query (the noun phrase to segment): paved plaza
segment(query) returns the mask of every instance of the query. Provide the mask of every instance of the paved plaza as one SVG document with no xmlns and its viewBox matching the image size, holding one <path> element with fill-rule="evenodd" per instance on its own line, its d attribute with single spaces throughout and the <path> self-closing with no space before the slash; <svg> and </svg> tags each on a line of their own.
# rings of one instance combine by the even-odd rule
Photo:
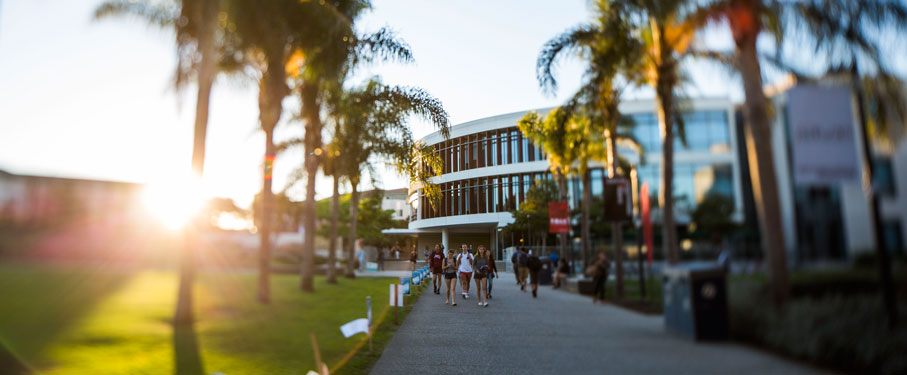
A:
<svg viewBox="0 0 907 375">
<path fill-rule="evenodd" d="M 538 299 L 533 299 L 529 292 L 521 292 L 510 273 L 502 273 L 495 285 L 488 308 L 477 306 L 474 289 L 469 300 L 458 299 L 457 307 L 445 305 L 443 296 L 433 295 L 430 288 L 426 290 L 393 338 L 372 371 L 374 375 L 421 374 L 564 374 L 747 374 L 807 374 L 824 372 L 750 347 L 731 343 L 697 343 L 666 332 L 661 317 L 641 315 L 610 305 L 594 305 L 589 298 L 541 286 Z"/>
</svg>

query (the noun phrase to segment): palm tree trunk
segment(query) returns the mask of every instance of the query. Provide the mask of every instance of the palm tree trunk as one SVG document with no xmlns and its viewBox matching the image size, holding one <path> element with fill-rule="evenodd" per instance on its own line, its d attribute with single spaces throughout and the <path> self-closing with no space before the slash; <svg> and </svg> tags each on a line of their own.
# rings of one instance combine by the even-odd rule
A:
<svg viewBox="0 0 907 375">
<path fill-rule="evenodd" d="M 336 272 L 335 268 L 336 258 L 336 251 L 338 236 L 339 214 L 339 176 L 335 175 L 333 178 L 332 197 L 331 208 L 331 224 L 329 236 L 329 256 L 328 260 L 326 281 L 331 284 L 336 283 Z"/>
<path fill-rule="evenodd" d="M 300 289 L 305 292 L 314 292 L 314 248 L 316 225 L 316 215 L 315 188 L 320 159 L 314 150 L 321 149 L 321 132 L 322 128 L 317 97 L 318 91 L 318 82 L 304 82 L 302 89 L 302 111 L 306 122 L 304 139 L 306 155 L 304 163 L 304 168 L 306 172 L 306 199 L 303 205 L 303 217 L 304 235 L 301 271 Z"/>
<path fill-rule="evenodd" d="M 561 202 L 567 202 L 568 198 L 566 175 L 558 170 L 557 174 L 557 178 L 559 187 L 559 198 Z M 571 253 L 568 249 L 568 237 L 569 233 L 559 233 L 560 244 L 560 248 L 561 256 L 563 257 L 570 263 L 572 262 L 572 258 Z"/>
<path fill-rule="evenodd" d="M 784 239 L 781 224 L 780 206 L 771 140 L 771 122 L 768 116 L 766 99 L 763 92 L 763 85 L 756 47 L 756 38 L 753 36 L 737 42 L 738 65 L 744 85 L 745 97 L 744 112 L 746 116 L 745 131 L 748 158 L 755 202 L 759 219 L 762 246 L 768 262 L 773 300 L 776 306 L 780 306 L 787 300 L 788 294 L 787 266 Z"/>
<path fill-rule="evenodd" d="M 351 278 L 355 278 L 354 267 L 355 258 L 354 260 L 357 235 L 358 213 L 358 209 L 360 194 L 357 188 L 358 186 L 358 178 L 350 178 L 350 183 L 352 187 L 350 205 L 349 239 L 347 246 L 347 264 L 345 277 Z"/>
<path fill-rule="evenodd" d="M 583 269 L 588 268 L 590 258 L 591 250 L 590 212 L 590 209 L 592 197 L 591 188 L 591 174 L 587 167 L 582 174 L 583 193 L 582 206 L 582 218 L 581 227 L 582 235 Z"/>
<path fill-rule="evenodd" d="M 261 213 L 259 233 L 260 237 L 259 263 L 258 298 L 259 302 L 267 304 L 270 300 L 270 288 L 269 283 L 271 238 L 273 215 L 272 171 L 276 148 L 273 141 L 273 126 L 265 128 L 265 140 L 266 144 L 264 162 L 263 184 L 261 196 Z M 262 124 L 266 126 L 269 124 Z"/>
<path fill-rule="evenodd" d="M 673 155 L 674 131 L 674 98 L 673 89 L 676 82 L 676 74 L 673 61 L 661 64 L 657 78 L 656 87 L 657 114 L 659 121 L 659 126 L 663 144 L 662 151 L 661 186 L 659 190 L 659 199 L 662 215 L 663 248 L 670 264 L 675 264 L 679 260 L 674 218 L 673 185 L 674 166 Z M 673 60 L 669 56 L 664 59 Z"/>
<path fill-rule="evenodd" d="M 623 249 L 622 224 L 616 221 L 611 223 L 612 243 L 614 248 L 615 270 L 615 297 L 620 300 L 623 296 Z M 616 133 L 606 128 L 604 136 L 608 145 L 607 149 L 608 163 L 608 173 L 610 178 L 617 178 L 618 158 L 616 146 Z"/>
<path fill-rule="evenodd" d="M 220 10 L 219 0 L 208 0 L 201 8 L 203 12 L 200 19 L 203 23 L 200 28 L 198 45 L 201 56 L 198 74 L 198 85 L 196 109 L 196 114 L 193 133 L 192 168 L 196 178 L 202 178 L 204 166 L 207 126 L 209 114 L 210 97 L 216 72 L 216 64 L 217 60 L 214 37 L 217 25 L 217 16 Z M 185 247 L 181 253 L 180 262 L 180 275 L 176 308 L 174 314 L 174 324 L 188 324 L 194 321 L 192 288 L 194 283 L 197 237 L 191 227 L 186 229 Z"/>
</svg>

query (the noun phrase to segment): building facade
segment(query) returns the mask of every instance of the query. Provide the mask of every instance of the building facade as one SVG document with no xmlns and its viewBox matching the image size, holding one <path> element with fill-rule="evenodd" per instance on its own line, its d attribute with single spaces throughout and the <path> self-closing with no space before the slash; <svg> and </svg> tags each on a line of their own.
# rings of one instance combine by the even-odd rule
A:
<svg viewBox="0 0 907 375">
<path fill-rule="evenodd" d="M 408 234 L 418 237 L 419 249 L 441 242 L 448 250 L 463 243 L 475 246 L 484 245 L 494 250 L 501 256 L 500 250 L 512 242 L 502 238 L 500 229 L 514 221 L 511 212 L 519 208 L 532 184 L 539 180 L 552 179 L 544 150 L 523 137 L 516 124 L 528 111 L 523 111 L 476 120 L 452 126 L 447 140 L 436 131 L 421 140 L 431 146 L 443 162 L 443 173 L 432 180 L 440 189 L 441 195 L 439 203 L 433 206 L 422 193 L 422 187 L 417 184 L 410 186 L 408 199 L 412 213 L 408 229 L 386 231 L 391 234 Z M 737 209 L 733 219 L 742 221 L 742 199 L 733 106 L 730 101 L 722 99 L 691 100 L 682 111 L 686 132 L 686 143 L 675 139 L 675 208 L 678 225 L 685 225 L 689 220 L 689 214 L 707 194 L 722 194 L 733 200 Z M 653 100 L 622 102 L 620 111 L 634 120 L 633 134 L 645 151 L 644 164 L 639 156 L 624 149 L 621 155 L 637 167 L 640 182 L 648 182 L 653 198 L 658 196 L 660 169 L 661 141 Z M 605 171 L 601 164 L 594 164 L 591 169 L 593 195 L 602 195 Z M 578 178 L 569 178 L 568 183 L 569 205 L 577 208 L 583 192 Z M 550 108 L 537 110 L 541 116 L 547 114 Z M 661 220 L 656 209 L 654 213 L 655 221 Z M 656 198 L 652 206 L 658 206 Z"/>
</svg>

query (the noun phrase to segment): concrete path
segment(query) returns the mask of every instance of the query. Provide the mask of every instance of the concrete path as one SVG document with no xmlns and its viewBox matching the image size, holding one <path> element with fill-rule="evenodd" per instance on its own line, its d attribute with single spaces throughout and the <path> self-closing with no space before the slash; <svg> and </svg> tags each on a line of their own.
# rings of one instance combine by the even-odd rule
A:
<svg viewBox="0 0 907 375">
<path fill-rule="evenodd" d="M 594 305 L 589 298 L 541 286 L 537 300 L 519 290 L 512 274 L 502 274 L 494 285 L 493 298 L 485 308 L 476 305 L 475 290 L 468 300 L 459 299 L 456 307 L 445 305 L 443 295 L 434 295 L 430 288 L 425 292 L 390 342 L 371 373 L 376 375 L 423 374 L 521 374 L 733 374 L 802 374 L 823 372 L 747 347 L 729 343 L 697 343 L 665 332 L 661 316 L 646 316 L 609 305 Z"/>
</svg>

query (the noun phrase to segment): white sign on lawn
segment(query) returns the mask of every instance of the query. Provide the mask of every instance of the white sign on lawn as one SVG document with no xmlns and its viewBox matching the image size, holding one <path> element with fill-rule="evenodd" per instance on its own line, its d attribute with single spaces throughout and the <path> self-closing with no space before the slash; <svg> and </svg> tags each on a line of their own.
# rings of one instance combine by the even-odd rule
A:
<svg viewBox="0 0 907 375">
<path fill-rule="evenodd" d="M 360 318 L 352 321 L 340 327 L 340 329 L 345 338 L 348 338 L 358 333 L 368 333 L 369 329 L 369 323 L 368 319 L 364 318 Z"/>
<path fill-rule="evenodd" d="M 800 85 L 788 91 L 787 115 L 790 126 L 790 142 L 794 180 L 797 185 L 810 186 L 832 186 L 842 184 L 860 184 L 860 171 L 854 115 L 852 109 L 852 96 L 848 87 L 825 87 L 805 85 Z"/>
<path fill-rule="evenodd" d="M 403 307 L 403 302 L 404 292 L 402 287 L 398 284 L 390 284 L 389 303 L 390 306 L 398 306 Z"/>
</svg>

